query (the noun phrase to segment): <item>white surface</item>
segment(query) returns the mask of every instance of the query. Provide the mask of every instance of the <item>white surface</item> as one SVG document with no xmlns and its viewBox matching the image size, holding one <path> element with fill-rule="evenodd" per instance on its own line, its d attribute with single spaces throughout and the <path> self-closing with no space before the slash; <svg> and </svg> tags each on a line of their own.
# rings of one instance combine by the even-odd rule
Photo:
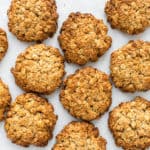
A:
<svg viewBox="0 0 150 150">
<path fill-rule="evenodd" d="M 143 33 L 136 36 L 130 36 L 120 32 L 116 30 L 112 30 L 109 25 L 106 21 L 106 16 L 105 18 L 104 10 L 105 0 L 57 0 L 58 13 L 59 13 L 58 29 L 57 32 L 53 38 L 48 39 L 44 42 L 45 44 L 60 48 L 59 47 L 57 39 L 62 22 L 66 19 L 70 12 L 75 12 L 77 11 L 91 13 L 98 18 L 102 18 L 109 28 L 109 34 L 113 40 L 112 46 L 108 52 L 103 56 L 95 63 L 89 63 L 85 66 L 91 65 L 109 74 L 109 66 L 110 56 L 111 52 L 118 48 L 132 39 L 137 39 L 150 40 L 150 29 L 148 29 Z M 0 27 L 4 28 L 7 32 L 9 43 L 9 48 L 7 53 L 5 57 L 0 64 L 0 76 L 9 86 L 13 100 L 14 100 L 16 96 L 24 92 L 15 84 L 12 74 L 10 72 L 10 68 L 15 64 L 15 60 L 18 54 L 24 50 L 28 46 L 33 43 L 28 43 L 22 42 L 16 39 L 16 37 L 11 34 L 8 30 L 7 23 L 8 22 L 7 17 L 7 11 L 10 4 L 10 0 L 0 0 Z M 48 96 L 46 96 L 53 105 L 55 109 L 55 112 L 58 116 L 58 120 L 54 132 L 54 136 L 53 138 L 46 147 L 40 148 L 32 146 L 28 148 L 23 148 L 14 144 L 12 144 L 10 140 L 6 138 L 6 135 L 4 129 L 4 123 L 0 123 L 0 150 L 50 150 L 55 142 L 55 135 L 59 133 L 62 128 L 69 122 L 75 120 L 67 111 L 63 109 L 58 97 L 59 93 L 59 89 L 52 94 Z M 107 150 L 120 150 L 121 148 L 116 147 L 112 136 L 107 126 L 108 112 L 100 118 L 92 122 L 99 128 L 101 134 L 107 141 Z M 109 111 L 120 103 L 125 101 L 130 100 L 139 95 L 144 97 L 150 100 L 150 92 L 140 92 L 132 94 L 130 93 L 124 93 L 117 89 L 113 87 L 113 91 L 112 98 L 113 98 L 111 107 Z M 66 69 L 67 74 L 75 73 L 73 72 L 80 67 L 75 65 L 66 63 Z"/>
</svg>

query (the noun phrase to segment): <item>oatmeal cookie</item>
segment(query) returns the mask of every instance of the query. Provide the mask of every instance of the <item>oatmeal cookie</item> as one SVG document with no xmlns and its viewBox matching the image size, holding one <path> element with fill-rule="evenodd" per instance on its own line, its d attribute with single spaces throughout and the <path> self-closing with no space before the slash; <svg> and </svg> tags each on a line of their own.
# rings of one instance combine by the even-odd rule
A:
<svg viewBox="0 0 150 150">
<path fill-rule="evenodd" d="M 8 42 L 6 32 L 2 29 L 0 27 L 0 60 L 2 60 L 2 59 L 5 55 L 7 51 L 8 47 Z"/>
<path fill-rule="evenodd" d="M 52 149 L 53 150 L 77 150 L 75 149 L 84 150 L 106 150 L 106 140 L 99 136 L 99 132 L 97 128 L 92 124 L 84 122 L 72 122 L 70 123 L 64 127 L 64 128 L 57 136 L 56 143 Z"/>
<path fill-rule="evenodd" d="M 114 82 L 116 87 L 118 87 L 125 91 L 130 92 L 141 91 L 145 91 L 150 89 L 150 42 L 146 42 L 141 40 L 134 40 L 136 41 L 131 41 L 126 45 L 116 51 L 113 52 L 111 56 L 111 65 L 110 67 L 111 71 L 111 75 L 112 79 Z"/>
<path fill-rule="evenodd" d="M 107 34 L 108 30 L 107 26 L 103 23 L 103 21 L 96 18 L 91 14 L 82 14 L 78 12 L 76 13 L 71 13 L 66 21 L 64 22 L 60 32 L 60 35 L 58 39 L 61 47 L 64 52 L 66 60 L 69 62 L 74 63 L 81 65 L 83 65 L 89 61 L 97 61 L 98 57 L 104 54 L 109 48 L 111 46 L 112 40 Z"/>
<path fill-rule="evenodd" d="M 102 115 L 105 111 L 107 111 L 111 103 L 111 92 L 112 88 L 108 75 L 94 68 L 90 67 L 86 67 L 84 68 L 76 71 L 75 74 L 71 75 L 64 81 L 64 85 L 62 90 L 60 94 L 60 100 L 64 107 L 64 108 L 68 110 L 70 114 L 77 118 L 82 119 L 88 121 L 96 119 Z"/>
<path fill-rule="evenodd" d="M 18 86 L 19 86 L 23 89 L 28 92 L 34 92 L 46 94 L 50 94 L 52 92 L 58 87 L 59 87 L 62 81 L 62 78 L 65 72 L 64 69 L 64 60 L 58 49 L 42 44 L 38 44 L 29 47 L 22 53 L 17 57 L 16 63 L 15 67 L 11 70 L 15 78 L 15 80 Z"/>
<path fill-rule="evenodd" d="M 124 150 L 144 150 L 148 147 L 150 146 L 150 102 L 147 100 L 141 97 L 136 97 L 133 101 L 122 103 L 111 111 L 110 113 L 109 120 L 109 127 L 112 132 L 115 139 L 116 144 L 119 146 L 123 147 Z"/>
<path fill-rule="evenodd" d="M 3 120 L 5 115 L 4 115 L 8 108 L 10 104 L 11 98 L 11 97 L 8 87 L 4 84 L 2 80 L 0 78 L 0 121 L 2 121 Z"/>
<path fill-rule="evenodd" d="M 150 0 L 108 0 L 106 4 L 105 11 L 108 20 L 113 28 L 115 28 L 120 29 L 120 30 L 129 34 L 137 34 L 144 31 L 146 27 L 150 26 Z"/>
<path fill-rule="evenodd" d="M 52 132 L 54 128 L 55 124 L 57 120 L 57 116 L 54 114 L 54 110 L 52 105 L 47 102 L 47 100 L 34 94 L 30 93 L 19 95 L 16 99 L 12 104 L 8 113 L 7 116 L 5 124 L 5 128 L 7 135 L 8 138 L 14 143 L 26 147 L 30 145 L 40 146 L 44 146 L 48 144 L 48 140 L 52 138 Z"/>
<path fill-rule="evenodd" d="M 57 28 L 57 21 L 58 15 L 56 11 L 57 7 L 56 8 L 55 0 L 12 0 L 11 5 L 8 11 L 8 17 L 9 21 L 8 25 L 9 29 L 19 40 L 31 42 L 32 41 L 42 41 L 46 39 L 50 36 L 51 37 L 55 32 Z"/>
</svg>

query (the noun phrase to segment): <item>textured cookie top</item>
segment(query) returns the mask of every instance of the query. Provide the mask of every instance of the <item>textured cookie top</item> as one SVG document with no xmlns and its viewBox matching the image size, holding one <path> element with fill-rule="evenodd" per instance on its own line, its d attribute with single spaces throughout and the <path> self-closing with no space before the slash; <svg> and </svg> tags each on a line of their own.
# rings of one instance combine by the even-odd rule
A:
<svg viewBox="0 0 150 150">
<path fill-rule="evenodd" d="M 5 55 L 6 51 L 7 53 L 8 45 L 7 36 L 5 31 L 4 30 L 0 28 L 0 60 L 2 60 L 2 59 Z"/>
<path fill-rule="evenodd" d="M 28 146 L 32 144 L 38 146 L 43 146 L 47 145 L 48 141 L 48 140 L 52 138 L 52 132 L 56 122 L 57 118 L 57 117 L 54 113 L 54 111 L 52 105 L 48 103 L 45 99 L 34 94 L 28 93 L 27 94 L 23 94 L 17 97 L 15 101 L 16 102 L 13 102 L 9 111 L 7 115 L 7 118 L 5 124 L 5 128 L 8 138 L 10 138 L 11 139 L 13 143 L 24 146 Z"/>
<path fill-rule="evenodd" d="M 60 94 L 60 100 L 63 105 L 69 112 L 72 115 L 78 118 L 89 121 L 97 118 L 103 114 L 109 107 L 111 103 L 111 90 L 112 88 L 108 75 L 98 70 L 91 67 L 87 67 L 76 71 L 74 75 L 69 76 L 64 82 L 64 86 Z"/>
<path fill-rule="evenodd" d="M 8 11 L 8 15 L 9 23 L 8 22 L 9 29 L 19 40 L 26 41 L 41 41 L 48 38 L 48 37 L 54 35 L 52 34 L 56 31 L 57 25 L 57 21 L 58 15 L 56 11 L 56 7 L 55 0 L 12 0 L 11 5 Z"/>
<path fill-rule="evenodd" d="M 108 20 L 113 28 L 117 28 L 129 34 L 137 34 L 145 30 L 145 28 L 149 26 L 150 24 L 150 0 L 109 0 L 106 4 L 105 10 L 107 17 Z"/>
<path fill-rule="evenodd" d="M 111 45 L 111 41 L 112 43 L 111 37 L 107 36 L 107 32 L 108 30 L 106 26 L 103 22 L 102 20 L 99 20 L 95 18 L 92 14 L 82 14 L 78 12 L 79 13 L 71 13 L 68 18 L 63 24 L 60 34 L 59 39 L 60 45 L 64 52 L 66 60 L 69 62 L 75 63 L 81 65 L 85 64 L 89 61 L 95 61 L 97 60 L 99 56 L 103 55 L 109 48 Z"/>
<path fill-rule="evenodd" d="M 133 101 L 122 103 L 111 111 L 109 118 L 109 126 L 115 138 L 116 143 L 117 145 L 122 147 L 126 150 L 143 150 L 148 147 L 150 146 L 150 102 L 145 99 L 141 97 L 136 97 Z"/>
<path fill-rule="evenodd" d="M 1 122 L 4 118 L 4 115 L 8 108 L 10 104 L 11 98 L 8 87 L 4 84 L 2 80 L 0 78 L 0 120 Z"/>
<path fill-rule="evenodd" d="M 54 146 L 53 150 L 77 150 L 75 149 L 82 150 L 106 150 L 106 140 L 99 136 L 99 132 L 97 128 L 95 128 L 93 124 L 91 124 L 83 122 L 72 122 L 70 123 L 64 127 L 64 128 L 57 136 L 56 143 Z"/>
<path fill-rule="evenodd" d="M 114 82 L 116 87 L 118 87 L 125 91 L 132 92 L 138 91 L 142 91 L 149 90 L 150 88 L 150 42 L 146 42 L 138 40 L 134 41 L 131 41 L 126 45 L 116 51 L 113 52 L 111 56 L 111 68 L 110 66 L 112 79 Z"/>
<path fill-rule="evenodd" d="M 31 91 L 37 92 L 40 93 L 44 93 L 48 94 L 52 92 L 58 87 L 59 87 L 62 81 L 63 80 L 61 80 L 64 74 L 64 61 L 62 56 L 58 50 L 58 49 L 42 44 L 37 44 L 39 45 L 34 45 L 29 47 L 22 53 L 17 57 L 16 64 L 14 68 L 12 68 L 12 72 L 15 78 L 17 84 L 26 91 L 30 92 Z"/>
</svg>

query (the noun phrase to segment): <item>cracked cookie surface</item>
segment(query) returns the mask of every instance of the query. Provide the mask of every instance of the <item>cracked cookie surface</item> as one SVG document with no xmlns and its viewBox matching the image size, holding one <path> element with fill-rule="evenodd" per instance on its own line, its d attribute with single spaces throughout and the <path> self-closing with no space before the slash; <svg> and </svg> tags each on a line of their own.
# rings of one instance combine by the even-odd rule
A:
<svg viewBox="0 0 150 150">
<path fill-rule="evenodd" d="M 15 80 L 18 86 L 19 86 L 23 89 L 28 92 L 34 92 L 48 94 L 52 93 L 57 88 L 59 87 L 62 82 L 62 78 L 65 72 L 64 69 L 64 60 L 58 49 L 42 44 L 38 44 L 29 47 L 17 57 L 16 64 L 14 68 L 12 68 L 12 72 L 15 78 Z"/>
<path fill-rule="evenodd" d="M 46 39 L 54 34 L 57 28 L 57 21 L 58 15 L 56 11 L 57 7 L 56 8 L 55 0 L 12 0 L 11 5 L 8 11 L 8 17 L 9 21 L 8 25 L 9 29 L 19 40 L 31 42 L 32 41 L 42 41 Z"/>
<path fill-rule="evenodd" d="M 108 0 L 106 4 L 105 10 L 107 17 L 108 20 L 113 28 L 115 28 L 120 29 L 120 30 L 129 34 L 137 34 L 144 31 L 145 29 L 145 28 L 150 26 L 150 0 Z"/>
<path fill-rule="evenodd" d="M 118 106 L 113 109 L 110 113 L 109 118 L 109 127 L 112 132 L 115 139 L 117 145 L 123 147 L 124 149 L 125 150 L 144 150 L 148 147 L 150 146 L 150 102 L 145 99 L 141 97 L 136 97 L 133 101 L 122 103 Z"/>
<path fill-rule="evenodd" d="M 7 111 L 7 110 L 9 107 L 11 99 L 11 96 L 8 88 L 0 78 L 0 121 L 2 121 L 4 119 L 5 115 L 5 114 Z"/>
<path fill-rule="evenodd" d="M 75 74 L 69 76 L 64 82 L 63 88 L 61 91 L 60 96 L 60 100 L 64 107 L 66 109 L 70 112 L 69 113 L 75 117 L 88 121 L 93 120 L 99 117 L 106 111 L 107 111 L 111 103 L 111 92 L 112 88 L 111 84 L 109 80 L 109 76 L 102 72 L 94 68 L 90 67 L 86 67 L 84 68 L 76 71 Z"/>
<path fill-rule="evenodd" d="M 90 61 L 97 61 L 98 57 L 104 54 L 109 48 L 111 46 L 112 40 L 107 34 L 108 30 L 107 26 L 103 23 L 103 21 L 96 18 L 91 14 L 82 14 L 78 12 L 76 13 L 71 13 L 68 18 L 63 24 L 60 33 L 60 35 L 58 39 L 61 47 L 64 53 L 65 57 L 68 62 L 75 63 L 81 65 L 83 65 Z"/>
<path fill-rule="evenodd" d="M 56 143 L 52 149 L 53 150 L 74 150 L 78 149 L 83 150 L 106 150 L 106 140 L 99 136 L 99 132 L 97 128 L 92 124 L 84 122 L 72 122 L 70 123 L 64 127 L 64 129 L 57 135 L 56 139 Z"/>
<path fill-rule="evenodd" d="M 120 88 L 125 91 L 130 92 L 141 91 L 145 91 L 150 89 L 150 42 L 147 42 L 139 40 L 134 40 L 136 41 L 131 41 L 127 44 L 121 48 L 113 52 L 111 56 L 111 65 L 110 67 L 111 71 L 111 75 L 112 79 L 115 84 L 116 87 Z"/>
<path fill-rule="evenodd" d="M 7 51 L 8 47 L 8 42 L 6 32 L 2 29 L 0 27 L 0 60 L 2 60 L 2 59 L 5 55 Z"/>
<path fill-rule="evenodd" d="M 47 102 L 47 100 L 34 94 L 30 93 L 19 95 L 16 99 L 12 104 L 8 113 L 7 116 L 5 124 L 5 128 L 7 135 L 8 138 L 14 143 L 25 147 L 31 145 L 39 146 L 43 146 L 47 145 L 48 141 L 48 140 L 52 138 L 52 132 L 57 120 L 57 116 L 54 114 L 54 110 L 52 105 L 51 104 Z"/>
</svg>

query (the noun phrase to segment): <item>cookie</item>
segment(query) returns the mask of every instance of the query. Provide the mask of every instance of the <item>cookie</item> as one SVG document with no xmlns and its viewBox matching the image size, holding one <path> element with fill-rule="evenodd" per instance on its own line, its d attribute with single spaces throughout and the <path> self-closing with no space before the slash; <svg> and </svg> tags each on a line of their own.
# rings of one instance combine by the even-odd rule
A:
<svg viewBox="0 0 150 150">
<path fill-rule="evenodd" d="M 8 42 L 6 32 L 2 29 L 0 27 L 0 60 L 2 60 L 2 59 L 5 55 L 7 51 L 8 47 Z"/>
<path fill-rule="evenodd" d="M 150 89 L 150 42 L 146 42 L 141 40 L 134 40 L 136 41 L 131 41 L 127 44 L 121 48 L 116 51 L 113 52 L 111 56 L 111 65 L 110 67 L 111 71 L 111 75 L 112 79 L 115 84 L 116 87 L 120 88 L 124 91 L 130 92 L 141 91 L 145 91 Z"/>
<path fill-rule="evenodd" d="M 60 100 L 64 108 L 68 110 L 70 114 L 77 118 L 89 121 L 96 119 L 102 115 L 105 111 L 107 111 L 111 103 L 111 93 L 112 88 L 108 75 L 94 68 L 90 67 L 86 67 L 84 68 L 76 71 L 75 74 L 69 76 L 64 82 L 63 88 L 61 91 L 60 96 Z"/>
<path fill-rule="evenodd" d="M 55 32 L 57 28 L 57 21 L 58 15 L 56 9 L 57 9 L 56 5 L 55 0 L 12 0 L 11 5 L 8 11 L 8 17 L 9 21 L 8 25 L 10 32 L 11 32 L 20 40 L 29 42 L 34 41 L 42 41 L 52 36 Z"/>
<path fill-rule="evenodd" d="M 22 53 L 17 57 L 16 63 L 15 67 L 11 70 L 15 78 L 15 80 L 18 86 L 19 86 L 24 90 L 28 92 L 34 92 L 46 94 L 50 94 L 51 93 L 59 87 L 62 81 L 62 78 L 65 72 L 64 69 L 64 62 L 63 57 L 60 53 L 58 49 L 42 44 L 37 44 L 39 45 L 34 45 L 29 47 Z"/>
<path fill-rule="evenodd" d="M 68 18 L 63 24 L 60 32 L 60 36 L 58 38 L 61 47 L 64 53 L 66 60 L 71 63 L 75 63 L 81 65 L 83 65 L 90 61 L 97 61 L 98 57 L 104 54 L 109 48 L 111 46 L 112 40 L 107 34 L 108 30 L 107 26 L 103 23 L 103 20 L 100 20 L 96 18 L 91 14 L 82 14 L 78 12 L 76 13 L 71 13 Z"/>
<path fill-rule="evenodd" d="M 5 86 L 5 84 L 0 78 L 0 121 L 2 121 L 4 119 L 6 111 L 8 110 L 10 104 L 11 98 L 11 96 L 8 88 L 6 84 Z"/>
<path fill-rule="evenodd" d="M 57 119 L 57 117 L 54 113 L 54 111 L 53 107 L 49 102 L 48 104 L 47 100 L 34 94 L 30 93 L 19 95 L 16 99 L 12 104 L 8 113 L 7 116 L 5 124 L 5 128 L 7 135 L 7 136 L 13 143 L 26 147 L 31 145 L 40 146 L 45 146 L 52 137 L 52 132 L 56 123 Z"/>
<path fill-rule="evenodd" d="M 150 26 L 150 5 L 150 1 L 148 0 L 108 0 L 106 4 L 105 11 L 108 20 L 113 28 L 120 29 L 120 30 L 129 34 L 137 34 L 144 31 L 148 26 Z"/>
<path fill-rule="evenodd" d="M 83 122 L 72 122 L 70 123 L 64 127 L 64 129 L 57 135 L 56 139 L 56 143 L 52 149 L 53 150 L 78 150 L 76 149 L 83 150 L 106 150 L 106 140 L 102 138 L 99 134 L 98 128 L 94 127 L 94 125 L 89 123 Z"/>
<path fill-rule="evenodd" d="M 116 144 L 119 146 L 123 147 L 124 150 L 144 150 L 148 147 L 150 146 L 150 101 L 147 100 L 141 97 L 136 97 L 135 99 L 129 102 L 125 102 L 116 107 L 110 112 L 109 119 L 109 127 L 115 139 Z"/>
</svg>

